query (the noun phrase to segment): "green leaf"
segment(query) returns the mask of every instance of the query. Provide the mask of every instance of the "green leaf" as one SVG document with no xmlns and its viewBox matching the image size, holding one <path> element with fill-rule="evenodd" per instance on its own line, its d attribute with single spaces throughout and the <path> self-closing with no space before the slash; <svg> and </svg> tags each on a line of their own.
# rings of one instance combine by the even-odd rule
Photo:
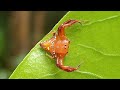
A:
<svg viewBox="0 0 120 90">
<path fill-rule="evenodd" d="M 15 70 L 10 77 L 10 79 L 21 78 L 48 78 L 52 79 L 57 78 L 57 79 L 66 78 L 64 79 L 73 78 L 85 79 L 96 78 L 120 78 L 120 12 L 116 11 L 71 11 L 66 14 L 55 26 L 50 33 L 49 33 L 39 42 L 36 45 L 28 54 Z M 75 67 L 77 66 L 82 62 L 81 66 L 78 71 L 71 72 L 67 72 L 63 71 L 56 67 L 55 62 L 56 64 L 55 60 L 50 59 L 45 53 L 46 53 L 38 44 L 42 41 L 47 40 L 52 36 L 52 32 L 57 30 L 60 24 L 61 24 L 67 20 L 71 19 L 75 19 L 76 20 L 89 21 L 81 25 L 78 23 L 75 24 L 70 27 L 66 28 L 65 33 L 66 31 L 66 35 L 69 39 L 71 41 L 69 51 L 64 60 L 64 64 L 67 65 Z"/>
</svg>

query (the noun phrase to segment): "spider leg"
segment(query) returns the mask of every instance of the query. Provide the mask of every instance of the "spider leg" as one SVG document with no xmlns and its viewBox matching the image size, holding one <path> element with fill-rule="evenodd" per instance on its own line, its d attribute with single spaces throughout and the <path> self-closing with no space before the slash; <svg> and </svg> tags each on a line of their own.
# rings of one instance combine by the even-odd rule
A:
<svg viewBox="0 0 120 90">
<path fill-rule="evenodd" d="M 69 72 L 71 72 L 77 70 L 79 66 L 76 68 L 75 68 L 68 66 L 64 66 L 63 63 L 63 59 L 57 58 L 56 64 L 57 66 L 58 67 L 63 70 Z"/>
</svg>

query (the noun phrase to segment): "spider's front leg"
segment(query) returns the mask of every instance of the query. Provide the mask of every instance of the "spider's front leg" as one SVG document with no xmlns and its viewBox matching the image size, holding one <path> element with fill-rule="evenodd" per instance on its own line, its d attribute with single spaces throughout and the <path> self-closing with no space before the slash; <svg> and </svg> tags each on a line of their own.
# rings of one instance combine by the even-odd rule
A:
<svg viewBox="0 0 120 90">
<path fill-rule="evenodd" d="M 58 31 L 58 36 L 62 38 L 63 37 L 65 36 L 65 31 L 64 30 L 65 28 L 70 26 L 78 22 L 78 23 L 82 23 L 80 21 L 76 20 L 69 20 L 67 21 L 61 25 L 59 26 Z"/>
</svg>

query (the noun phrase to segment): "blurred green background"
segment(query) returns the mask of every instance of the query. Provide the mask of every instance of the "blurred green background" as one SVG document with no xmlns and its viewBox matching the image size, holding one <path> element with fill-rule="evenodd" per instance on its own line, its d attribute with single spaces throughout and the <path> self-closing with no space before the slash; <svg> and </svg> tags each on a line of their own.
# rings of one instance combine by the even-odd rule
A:
<svg viewBox="0 0 120 90">
<path fill-rule="evenodd" d="M 67 12 L 68 11 L 0 11 L 0 79 L 4 79 L 9 78 L 9 77 L 14 70 L 21 61 L 37 42 L 43 38 L 53 27 Z"/>
</svg>

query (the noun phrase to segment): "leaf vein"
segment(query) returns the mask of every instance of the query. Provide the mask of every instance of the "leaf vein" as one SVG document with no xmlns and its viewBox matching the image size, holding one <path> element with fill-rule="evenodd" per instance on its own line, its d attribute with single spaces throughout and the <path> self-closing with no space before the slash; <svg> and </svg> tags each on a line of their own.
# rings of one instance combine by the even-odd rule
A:
<svg viewBox="0 0 120 90">
<path fill-rule="evenodd" d="M 92 47 L 82 44 L 77 44 L 85 48 L 91 49 L 102 54 L 102 55 L 109 56 L 120 56 L 119 54 L 108 54 L 96 49 L 97 48 Z"/>
</svg>

